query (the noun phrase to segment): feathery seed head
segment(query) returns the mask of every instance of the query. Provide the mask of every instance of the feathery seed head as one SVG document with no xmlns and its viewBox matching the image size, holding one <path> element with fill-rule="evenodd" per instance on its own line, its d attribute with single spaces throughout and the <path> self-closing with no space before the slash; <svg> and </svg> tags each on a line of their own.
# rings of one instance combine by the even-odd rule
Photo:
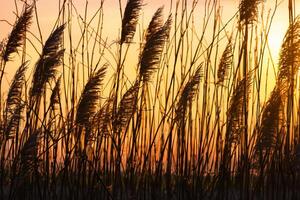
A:
<svg viewBox="0 0 300 200">
<path fill-rule="evenodd" d="M 223 83 L 228 74 L 228 70 L 230 69 L 232 62 L 233 56 L 233 52 L 232 48 L 231 39 L 230 39 L 223 53 L 219 64 L 217 76 L 218 78 L 218 83 L 221 84 Z"/>
<path fill-rule="evenodd" d="M 137 102 L 139 87 L 139 83 L 137 80 L 136 83 L 127 90 L 123 96 L 119 104 L 118 110 L 115 118 L 113 122 L 114 131 L 116 132 L 120 132 L 121 130 L 127 126 L 130 120 L 134 114 L 136 110 L 136 106 Z"/>
<path fill-rule="evenodd" d="M 171 14 L 163 26 L 158 30 L 151 35 L 152 36 L 147 38 L 149 39 L 147 40 L 140 58 L 140 76 L 145 83 L 150 81 L 151 77 L 151 76 L 156 70 L 160 60 L 161 54 L 163 50 L 166 39 L 168 38 L 172 22 L 172 19 Z"/>
<path fill-rule="evenodd" d="M 63 32 L 65 27 L 65 25 L 61 25 L 50 35 L 44 46 L 41 57 L 40 58 L 35 67 L 33 76 L 32 85 L 30 90 L 30 94 L 31 98 L 34 97 L 38 97 L 42 94 L 44 90 L 45 84 L 49 82 L 55 78 L 58 72 L 58 66 L 61 64 L 64 53 L 64 49 L 61 49 L 62 43 Z"/>
<path fill-rule="evenodd" d="M 178 122 L 179 122 L 184 119 L 185 115 L 186 112 L 185 112 L 189 104 L 191 104 L 195 97 L 198 91 L 199 86 L 202 75 L 202 65 L 200 65 L 196 70 L 195 74 L 193 75 L 185 86 L 181 93 L 180 98 L 178 102 L 176 110 L 176 114 L 175 121 Z"/>
<path fill-rule="evenodd" d="M 246 25 L 253 23 L 257 18 L 258 9 L 258 5 L 263 1 L 261 0 L 242 0 L 239 6 L 240 16 L 240 22 L 245 24 Z"/>
<path fill-rule="evenodd" d="M 140 11 L 142 7 L 142 0 L 128 0 L 127 3 L 124 14 L 122 22 L 122 27 L 121 40 L 121 44 L 126 43 L 130 43 L 132 40 L 134 36 L 136 31 L 136 27 L 139 19 Z"/>
<path fill-rule="evenodd" d="M 247 101 L 248 103 L 249 93 L 249 89 L 252 83 L 250 80 L 251 74 L 249 74 L 249 75 L 238 82 L 233 92 L 233 94 L 230 100 L 229 104 L 229 108 L 227 112 L 227 116 L 228 120 L 226 135 L 226 142 L 230 144 L 233 143 L 238 143 L 241 135 L 244 129 L 243 124 L 244 119 L 243 118 L 244 114 L 243 105 L 244 107 L 244 102 Z M 245 88 L 247 92 L 246 96 L 246 100 L 245 97 Z"/>
<path fill-rule="evenodd" d="M 19 68 L 15 74 L 8 92 L 6 102 L 6 110 L 7 114 L 12 114 L 14 109 L 19 105 L 21 101 L 22 93 L 25 82 L 25 73 L 27 69 L 28 62 L 24 62 Z"/>
<path fill-rule="evenodd" d="M 98 70 L 94 75 L 90 77 L 81 95 L 78 106 L 76 118 L 76 123 L 79 125 L 87 125 L 90 121 L 91 117 L 95 115 L 100 97 L 100 92 L 106 72 L 107 67 L 105 66 L 104 66 Z"/>
<path fill-rule="evenodd" d="M 256 147 L 257 150 L 270 150 L 276 146 L 278 137 L 277 139 L 279 129 L 283 119 L 282 111 L 283 107 L 282 100 L 282 93 L 280 88 L 276 86 L 271 94 L 271 95 L 263 110 L 260 128 L 260 131 Z"/>
<path fill-rule="evenodd" d="M 300 18 L 299 15 L 289 27 L 285 36 L 281 49 L 279 63 L 280 67 L 279 69 L 279 73 L 277 81 L 277 84 L 281 86 L 281 87 L 286 89 L 281 92 L 286 93 L 289 87 L 289 86 L 293 80 L 300 66 Z"/>
<path fill-rule="evenodd" d="M 26 5 L 24 10 L 20 17 L 18 19 L 13 27 L 13 29 L 8 38 L 8 41 L 6 42 L 6 46 L 3 51 L 2 55 L 1 55 L 4 61 L 6 62 L 10 60 L 12 54 L 18 52 L 18 48 L 22 46 L 24 42 L 24 40 L 26 36 L 26 31 L 28 30 L 29 26 L 31 23 L 32 15 L 33 11 L 33 7 L 31 6 Z"/>
<path fill-rule="evenodd" d="M 52 93 L 50 99 L 50 105 L 53 109 L 54 110 L 56 105 L 60 103 L 60 95 L 61 79 L 61 75 L 56 82 L 56 83 L 52 91 Z"/>
<path fill-rule="evenodd" d="M 163 7 L 159 7 L 153 16 L 151 22 L 150 22 L 148 27 L 147 30 L 145 40 L 148 41 L 154 33 L 156 33 L 163 25 Z"/>
</svg>

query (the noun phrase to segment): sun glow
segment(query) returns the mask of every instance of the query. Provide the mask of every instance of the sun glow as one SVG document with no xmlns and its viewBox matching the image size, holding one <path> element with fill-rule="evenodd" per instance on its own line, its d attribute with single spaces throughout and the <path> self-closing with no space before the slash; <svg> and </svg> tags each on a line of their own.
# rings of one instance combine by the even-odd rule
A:
<svg viewBox="0 0 300 200">
<path fill-rule="evenodd" d="M 278 23 L 274 23 L 274 24 L 270 31 L 268 38 L 268 43 L 270 50 L 272 56 L 275 60 L 276 61 L 279 59 L 280 51 L 283 40 L 284 38 L 286 28 L 287 30 L 287 25 L 280 23 L 276 22 Z"/>
</svg>

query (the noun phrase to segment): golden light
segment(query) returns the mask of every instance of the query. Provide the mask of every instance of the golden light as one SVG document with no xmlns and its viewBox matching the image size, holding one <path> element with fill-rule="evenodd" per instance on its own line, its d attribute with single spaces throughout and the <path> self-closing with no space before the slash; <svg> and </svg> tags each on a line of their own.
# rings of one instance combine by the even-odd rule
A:
<svg viewBox="0 0 300 200">
<path fill-rule="evenodd" d="M 278 62 L 281 47 L 282 41 L 283 43 L 284 36 L 288 26 L 286 23 L 274 22 L 274 24 L 270 30 L 269 36 L 268 39 L 268 44 L 273 58 L 276 63 Z"/>
</svg>

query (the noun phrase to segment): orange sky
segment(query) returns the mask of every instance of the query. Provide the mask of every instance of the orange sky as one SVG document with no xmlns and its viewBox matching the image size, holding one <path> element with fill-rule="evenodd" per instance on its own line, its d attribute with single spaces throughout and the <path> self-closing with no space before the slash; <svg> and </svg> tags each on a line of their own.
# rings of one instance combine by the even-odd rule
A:
<svg viewBox="0 0 300 200">
<path fill-rule="evenodd" d="M 53 24 L 56 17 L 58 13 L 58 4 L 59 0 L 51 0 L 53 1 L 45 0 L 38 0 L 37 3 L 40 20 L 42 26 L 49 27 L 49 24 Z M 105 13 L 107 21 L 112 27 L 116 23 L 120 23 L 119 5 L 119 0 L 106 0 L 104 4 L 105 8 Z M 157 8 L 163 5 L 165 6 L 166 10 L 169 10 L 172 0 L 144 0 L 144 4 L 143 11 L 146 17 L 150 18 L 151 14 L 154 13 Z M 4 19 L 10 21 L 8 22 L 13 22 L 15 18 L 14 17 L 15 7 L 14 0 L 1 0 L 0 19 Z M 227 16 L 231 15 L 237 8 L 237 4 L 235 0 L 221 0 L 221 4 L 224 6 L 224 10 L 223 15 Z M 101 0 L 88 0 L 88 7 L 89 13 L 94 13 L 99 6 Z M 83 14 L 85 6 L 85 0 L 73 0 L 73 2 L 80 13 Z M 6 24 L 2 22 L 0 25 L 1 32 L 0 33 L 0 37 L 2 38 L 7 35 L 10 27 Z M 123 8 L 124 9 L 127 0 L 121 0 Z M 199 0 L 199 7 L 204 4 L 204 0 Z M 203 13 L 203 9 L 199 8 L 199 13 Z M 173 9 L 176 1 L 177 0 L 173 0 Z M 188 2 L 192 3 L 192 0 L 188 0 Z"/>
<path fill-rule="evenodd" d="M 288 0 L 282 0 L 278 8 L 272 24 L 271 30 L 269 36 L 269 45 L 276 65 L 278 62 L 278 57 L 281 44 L 286 30 L 288 26 L 288 13 L 287 15 L 288 7 Z M 104 31 L 103 39 L 108 38 L 108 43 L 110 44 L 118 39 L 120 30 L 121 21 L 118 3 L 120 0 L 105 0 L 104 7 Z M 42 33 L 45 40 L 52 30 L 58 15 L 58 6 L 59 0 L 38 0 L 37 2 L 38 12 Z M 144 27 L 147 25 L 151 17 L 158 7 L 165 5 L 165 16 L 168 12 L 170 7 L 171 0 L 144 0 L 143 14 L 142 14 L 141 18 L 144 23 Z M 15 7 L 14 0 L 1 0 L 0 13 L 0 20 L 6 20 L 13 24 L 15 20 Z M 220 0 L 222 11 L 222 21 L 224 25 L 238 10 L 239 0 Z M 88 16 L 89 20 L 91 17 L 100 6 L 100 0 L 73 0 L 73 1 L 80 15 L 84 17 L 84 10 L 86 1 L 88 1 Z M 202 31 L 202 21 L 204 13 L 204 4 L 205 0 L 199 0 L 199 4 L 195 12 L 195 25 L 198 33 Z M 0 38 L 1 40 L 7 36 L 11 30 L 11 26 L 6 23 L 7 22 L 0 21 Z M 274 9 L 275 0 L 266 0 L 264 6 L 264 16 L 267 17 L 269 11 L 273 11 Z M 17 67 L 7 67 L 6 79 L 7 77 L 7 84 L 14 74 L 12 70 Z M 30 53 L 28 59 L 31 60 L 31 64 L 33 64 L 39 55 L 35 51 L 35 54 Z M 31 31 L 38 36 L 36 21 L 31 26 Z M 79 36 L 81 35 L 79 28 L 74 28 L 73 34 L 75 33 Z M 231 24 L 225 31 L 231 31 L 232 27 L 236 27 L 236 24 Z M 300 0 L 296 9 L 296 14 L 300 12 Z M 135 59 L 137 51 L 131 51 L 133 56 L 128 56 Z M 127 0 L 122 0 L 123 11 Z M 205 38 L 204 42 L 209 41 L 210 38 Z M 174 10 L 174 5 L 176 0 L 173 0 L 173 12 Z M 206 37 L 212 36 L 210 34 L 206 34 Z M 209 27 L 208 33 L 213 28 Z M 19 4 L 19 10 L 21 10 L 21 4 Z M 190 4 L 192 0 L 187 0 Z M 34 52 L 33 48 L 30 49 Z M 20 2 L 20 0 L 15 1 Z"/>
<path fill-rule="evenodd" d="M 59 0 L 39 0 L 37 2 L 40 21 L 42 29 L 45 32 L 42 34 L 48 35 L 48 32 L 51 31 L 58 13 L 58 4 Z M 118 0 L 105 0 L 105 14 L 106 24 L 104 24 L 106 32 L 110 37 L 117 36 L 118 31 L 119 31 L 118 27 L 120 27 L 120 17 L 118 4 Z M 287 26 L 287 0 L 282 0 L 282 2 L 275 17 L 270 39 L 273 42 L 274 48 L 278 48 L 278 46 L 282 40 L 283 35 Z M 164 5 L 166 9 L 165 10 L 169 9 L 172 0 L 144 0 L 145 5 L 143 9 L 145 21 L 149 21 L 148 20 L 158 7 Z M 15 7 L 14 0 L 1 0 L 0 15 L 0 20 L 6 19 L 11 23 L 13 23 L 15 18 Z M 222 14 L 224 18 L 224 22 L 234 14 L 237 10 L 238 4 L 238 0 L 221 0 L 221 3 L 223 10 Z M 7 36 L 11 28 L 8 24 L 4 22 L 0 22 L 0 37 L 1 39 Z M 90 14 L 94 13 L 99 6 L 101 0 L 88 0 L 88 9 Z M 79 12 L 83 15 L 85 6 L 85 0 L 73 0 L 74 3 Z M 199 0 L 199 6 L 197 12 L 199 12 L 199 19 L 201 19 L 201 13 L 203 13 L 203 5 L 206 0 Z M 123 10 L 127 0 L 122 0 Z M 275 1 L 267 1 L 265 2 L 271 2 L 272 6 Z M 269 8 L 266 5 L 266 13 Z M 177 0 L 173 0 L 173 4 Z M 188 2 L 192 2 L 192 0 L 188 0 Z M 17 0 L 19 2 L 21 1 Z"/>
<path fill-rule="evenodd" d="M 272 50 L 272 54 L 276 57 L 278 56 L 281 43 L 288 25 L 288 18 L 287 9 L 288 0 L 282 0 L 277 10 L 277 13 L 274 18 L 269 37 L 270 46 Z M 104 23 L 104 38 L 108 38 L 109 42 L 115 41 L 119 36 L 121 20 L 119 10 L 119 0 L 105 0 L 104 7 L 105 20 Z M 44 38 L 47 37 L 53 28 L 58 12 L 58 8 L 59 0 L 38 0 L 37 3 L 39 19 Z M 142 19 L 146 26 L 155 10 L 159 7 L 163 5 L 165 6 L 165 10 L 166 16 L 172 1 L 173 3 L 173 11 L 176 0 L 144 0 L 144 3 Z M 15 18 L 15 7 L 14 0 L 1 0 L 0 15 L 0 20 L 6 20 L 13 24 Z M 237 12 L 239 2 L 236 0 L 219 0 L 222 8 L 222 18 L 223 24 L 232 17 L 235 12 Z M 200 32 L 202 27 L 202 21 L 204 10 L 204 4 L 205 0 L 199 0 L 199 5 L 196 10 L 196 18 L 195 20 L 198 25 Z M 100 0 L 88 0 L 88 18 L 92 16 L 99 7 L 100 3 Z M 0 21 L 0 39 L 2 39 L 8 35 L 12 27 L 5 22 Z M 84 16 L 84 11 L 86 0 L 72 0 L 81 16 Z M 274 9 L 274 1 L 267 0 L 264 7 L 265 15 L 267 17 L 267 12 Z M 32 23 L 31 30 L 33 33 L 38 35 L 36 23 Z M 123 11 L 127 0 L 122 0 Z M 300 7 L 297 6 L 296 12 L 300 11 Z M 21 4 L 19 4 L 19 10 L 21 10 Z M 187 0 L 190 4 L 192 0 Z M 78 31 L 78 35 L 80 35 L 80 31 Z M 16 1 L 20 3 L 20 0 Z"/>
</svg>

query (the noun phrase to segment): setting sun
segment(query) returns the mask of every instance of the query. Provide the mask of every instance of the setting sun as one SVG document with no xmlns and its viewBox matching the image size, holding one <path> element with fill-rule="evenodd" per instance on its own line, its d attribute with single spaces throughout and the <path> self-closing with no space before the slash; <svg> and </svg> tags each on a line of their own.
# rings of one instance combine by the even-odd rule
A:
<svg viewBox="0 0 300 200">
<path fill-rule="evenodd" d="M 281 47 L 285 34 L 286 30 L 288 26 L 284 24 L 277 23 L 277 24 L 272 27 L 269 34 L 268 39 L 268 43 L 270 47 L 272 54 L 272 55 L 276 60 L 279 58 Z"/>
</svg>

